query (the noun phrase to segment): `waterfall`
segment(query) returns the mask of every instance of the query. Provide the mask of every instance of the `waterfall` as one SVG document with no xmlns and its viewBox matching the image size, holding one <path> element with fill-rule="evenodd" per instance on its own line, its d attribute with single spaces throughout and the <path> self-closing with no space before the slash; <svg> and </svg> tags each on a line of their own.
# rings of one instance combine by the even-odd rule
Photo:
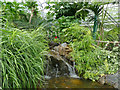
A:
<svg viewBox="0 0 120 90">
<path fill-rule="evenodd" d="M 75 62 L 73 62 L 73 66 L 66 62 L 67 61 L 62 60 L 68 67 L 70 77 L 77 78 L 81 78 L 78 76 L 77 75 L 75 72 L 75 67 L 74 69 L 75 65 Z"/>
<path fill-rule="evenodd" d="M 68 53 L 72 51 L 71 50 L 67 44 L 68 43 L 62 43 L 64 44 L 60 44 L 59 46 L 56 46 L 46 54 L 44 55 L 46 55 L 48 60 L 47 59 L 48 62 L 47 63 L 48 67 L 46 67 L 46 73 L 45 73 L 47 78 L 49 77 L 47 76 L 54 77 L 65 76 L 69 76 L 75 78 L 79 78 L 75 72 L 75 62 L 73 62 L 73 65 L 72 65 L 65 61 L 65 60 L 69 59 L 65 56 L 70 54 Z"/>
<path fill-rule="evenodd" d="M 56 73 L 56 77 L 58 77 L 58 64 L 56 64 L 56 69 L 57 69 Z"/>
</svg>

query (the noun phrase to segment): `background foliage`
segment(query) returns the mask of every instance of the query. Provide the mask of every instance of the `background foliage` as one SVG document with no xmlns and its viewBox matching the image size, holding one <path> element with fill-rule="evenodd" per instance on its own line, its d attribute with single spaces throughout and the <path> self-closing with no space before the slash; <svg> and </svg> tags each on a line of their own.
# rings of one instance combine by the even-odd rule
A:
<svg viewBox="0 0 120 90">
<path fill-rule="evenodd" d="M 6 22 L 6 19 L 9 21 L 11 26 L 21 29 L 37 29 L 43 20 L 42 20 L 41 16 L 37 15 L 39 14 L 38 11 L 38 7 L 37 7 L 38 5 L 36 1 L 31 2 L 27 1 L 28 2 L 23 3 L 25 2 L 17 3 L 19 2 L 1 2 L 2 12 L 3 23 L 4 22 Z M 29 23 L 30 17 L 33 10 L 33 15 L 31 23 Z"/>
</svg>

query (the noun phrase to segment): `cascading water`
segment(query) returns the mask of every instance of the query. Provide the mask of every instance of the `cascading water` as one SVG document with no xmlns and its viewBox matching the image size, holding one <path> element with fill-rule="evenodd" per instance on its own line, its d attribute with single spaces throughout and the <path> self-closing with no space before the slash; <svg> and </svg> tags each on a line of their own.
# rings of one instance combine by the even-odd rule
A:
<svg viewBox="0 0 120 90">
<path fill-rule="evenodd" d="M 56 70 L 57 68 L 56 73 L 56 77 L 58 77 L 58 64 L 56 64 Z"/>
<path fill-rule="evenodd" d="M 68 67 L 70 77 L 77 78 L 81 78 L 78 76 L 77 75 L 75 72 L 75 62 L 73 62 L 73 66 L 66 62 L 67 61 L 62 60 Z"/>
<path fill-rule="evenodd" d="M 46 79 L 50 79 L 51 78 L 48 74 L 49 66 L 47 64 L 46 71 L 46 75 L 44 75 L 45 80 Z M 49 57 L 49 59 L 50 59 L 50 58 Z M 47 62 L 48 64 L 48 61 Z"/>
</svg>

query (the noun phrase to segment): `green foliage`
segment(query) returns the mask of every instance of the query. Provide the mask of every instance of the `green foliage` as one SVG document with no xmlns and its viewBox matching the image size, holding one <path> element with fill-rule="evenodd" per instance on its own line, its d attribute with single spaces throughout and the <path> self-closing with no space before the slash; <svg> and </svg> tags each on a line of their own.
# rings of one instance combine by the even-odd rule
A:
<svg viewBox="0 0 120 90">
<path fill-rule="evenodd" d="M 26 1 L 25 5 L 24 3 L 23 5 L 29 9 L 27 10 L 32 10 L 33 9 L 34 10 L 33 14 L 36 15 L 38 14 L 38 9 L 37 5 L 38 7 L 37 1 Z"/>
<path fill-rule="evenodd" d="M 22 6 L 20 5 L 24 5 L 22 3 L 12 2 L 3 2 L 1 3 L 2 7 L 2 11 L 3 17 L 9 20 L 10 21 L 20 19 L 22 18 L 26 20 L 27 20 L 26 14 L 27 14 L 24 9 L 26 9 Z M 23 17 L 24 17 L 25 18 L 23 18 Z"/>
<path fill-rule="evenodd" d="M 76 64 L 76 68 L 78 71 L 79 75 L 84 75 L 82 76 L 86 79 L 90 79 L 94 81 L 99 79 L 99 76 L 106 74 L 112 74 L 116 72 L 117 72 L 118 68 L 118 56 L 117 58 L 118 53 L 114 53 L 109 51 L 103 50 L 99 48 L 97 48 L 91 44 L 94 44 L 94 41 L 91 35 L 91 31 L 87 28 L 83 27 L 80 26 L 75 24 L 75 25 L 72 26 L 68 28 L 64 29 L 63 30 L 63 42 L 67 42 L 70 43 L 71 47 L 73 48 L 73 52 L 71 52 L 71 57 L 72 55 L 73 60 L 75 60 Z"/>
<path fill-rule="evenodd" d="M 49 9 L 51 10 L 48 12 L 49 16 L 51 13 L 54 17 L 55 14 L 56 18 L 57 19 L 61 17 L 64 16 L 66 17 L 67 16 L 75 16 L 75 14 L 79 9 L 83 8 L 83 7 L 88 5 L 88 2 L 76 2 L 78 3 L 72 2 L 73 3 L 67 2 L 47 2 L 49 3 L 47 4 L 52 6 L 47 6 L 44 8 Z M 86 19 L 84 18 L 88 15 L 88 11 L 86 10 L 82 10 L 81 14 L 78 15 L 77 18 L 84 19 Z M 50 12 L 53 11 L 55 12 Z M 75 20 L 75 17 L 74 18 Z"/>
<path fill-rule="evenodd" d="M 108 34 L 105 36 L 105 40 L 106 39 L 110 41 L 118 41 L 119 40 L 118 36 L 119 32 L 118 31 L 118 27 L 117 27 L 113 29 L 106 33 Z"/>
<path fill-rule="evenodd" d="M 94 25 L 93 36 L 95 36 L 97 29 L 98 24 L 100 24 L 100 21 L 98 16 L 100 15 L 104 5 L 109 3 L 96 3 L 80 2 L 76 2 L 72 3 L 66 2 L 48 2 L 48 6 L 44 7 L 47 9 L 50 9 L 48 13 L 47 12 L 48 18 L 50 15 L 55 16 L 56 19 L 54 20 L 53 18 L 54 21 L 52 22 L 56 21 L 54 25 L 57 27 L 57 31 L 58 30 L 62 33 L 61 31 L 62 29 L 70 27 L 72 23 L 81 23 L 81 20 L 85 20 L 85 19 L 88 15 L 88 14 L 92 12 L 90 12 L 91 10 L 94 14 L 94 15 L 89 17 L 88 20 L 90 21 L 94 20 Z M 47 20 L 51 19 L 49 20 L 53 20 L 50 18 Z"/>
<path fill-rule="evenodd" d="M 115 28 L 109 31 L 104 31 L 104 40 L 102 41 L 111 41 L 115 42 L 119 41 L 119 31 L 117 30 L 119 30 L 116 26 Z M 115 45 L 114 43 L 109 43 L 106 48 L 108 50 L 113 50 L 113 49 Z M 99 40 L 99 38 L 102 39 L 102 34 L 101 36 L 99 30 L 97 33 L 97 40 Z M 100 43 L 99 46 L 101 47 L 105 47 L 106 43 Z"/>
<path fill-rule="evenodd" d="M 23 29 L 29 31 L 27 30 L 32 31 L 30 30 L 34 31 L 33 30 L 38 28 L 44 21 L 41 17 L 37 17 L 33 16 L 31 23 L 27 22 L 23 20 L 14 20 L 13 23 L 14 27 L 18 28 L 19 29 Z"/>
<path fill-rule="evenodd" d="M 45 60 L 43 54 L 43 50 L 44 52 L 47 48 L 47 43 L 44 37 L 45 33 L 42 31 L 44 31 L 42 27 L 37 28 L 39 29 L 33 31 L 30 33 L 29 33 L 26 31 L 19 30 L 14 28 L 10 28 L 2 29 L 2 35 L 0 38 L 2 38 L 2 43 L 1 41 L 2 47 L 2 72 L 2 84 L 3 88 L 36 88 L 38 84 L 39 80 L 40 81 L 40 85 L 39 83 L 40 87 L 42 84 L 44 72 L 44 66 Z"/>
<path fill-rule="evenodd" d="M 115 25 L 109 25 L 113 27 L 107 27 L 107 28 L 111 28 L 111 30 L 108 29 L 108 30 L 104 30 L 104 33 L 103 33 L 104 35 L 100 35 L 100 33 L 101 31 L 99 31 L 97 32 L 97 41 L 99 38 L 102 39 L 103 36 L 105 41 L 119 41 L 119 37 L 118 36 L 119 36 L 119 28 L 116 26 Z M 105 25 L 104 28 L 106 28 Z M 109 31 L 108 31 L 109 30 Z"/>
<path fill-rule="evenodd" d="M 67 43 L 75 42 L 83 40 L 84 42 L 83 37 L 85 39 L 88 38 L 83 35 L 89 34 L 88 35 L 88 37 L 91 35 L 91 32 L 88 28 L 80 27 L 79 24 L 78 24 L 75 23 L 71 25 L 71 27 L 63 29 L 62 32 L 62 34 L 61 39 L 63 36 L 63 42 L 69 42 Z M 92 37 L 91 37 L 87 39 L 90 39 L 91 42 Z M 88 40 L 87 40 L 88 42 L 90 41 Z M 81 47 L 82 49 L 82 46 Z"/>
<path fill-rule="evenodd" d="M 70 27 L 73 23 L 80 23 L 79 20 L 80 19 L 74 19 L 74 16 L 65 16 L 67 17 L 63 16 L 59 18 L 56 20 L 55 26 L 56 26 L 58 30 L 59 28 L 61 32 L 62 30 L 62 29 Z"/>
<path fill-rule="evenodd" d="M 49 35 L 47 36 L 49 39 L 49 40 L 53 41 L 56 35 L 58 37 L 57 42 L 59 41 L 60 43 L 62 41 L 61 37 L 64 37 L 62 35 L 64 32 L 62 30 L 69 27 L 74 23 L 76 23 L 80 20 L 77 19 L 74 19 L 74 16 L 66 16 L 68 17 L 63 16 L 61 17 L 46 24 L 44 26 L 47 32 L 49 32 Z M 55 40 L 56 42 L 56 39 Z"/>
<path fill-rule="evenodd" d="M 38 6 L 36 1 L 28 2 L 28 1 L 24 3 L 23 2 L 19 3 L 20 2 L 1 2 L 2 10 L 2 15 L 3 23 L 7 23 L 6 22 L 7 19 L 10 23 L 10 25 L 19 29 L 34 29 L 38 28 L 42 21 L 43 21 L 41 17 L 39 16 L 38 15 L 38 9 L 37 5 Z M 29 23 L 29 21 L 32 10 L 33 10 L 33 17 L 31 23 Z"/>
</svg>

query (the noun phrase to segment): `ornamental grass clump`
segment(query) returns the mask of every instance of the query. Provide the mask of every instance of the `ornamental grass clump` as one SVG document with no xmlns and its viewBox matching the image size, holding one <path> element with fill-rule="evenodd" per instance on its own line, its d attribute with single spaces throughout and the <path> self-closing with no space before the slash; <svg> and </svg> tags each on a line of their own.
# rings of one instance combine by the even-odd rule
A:
<svg viewBox="0 0 120 90">
<path fill-rule="evenodd" d="M 2 64 L 2 84 L 3 88 L 36 88 L 38 84 L 38 81 L 40 81 L 40 84 L 38 85 L 42 86 L 43 77 L 44 73 L 44 57 L 42 52 L 46 50 L 47 45 L 46 41 L 44 37 L 45 34 L 42 29 L 41 27 L 36 30 L 35 30 L 30 33 L 29 33 L 26 31 L 22 31 L 14 28 L 10 28 L 2 29 L 2 37 L 1 35 L 2 40 L 1 44 L 2 44 Z"/>
</svg>

